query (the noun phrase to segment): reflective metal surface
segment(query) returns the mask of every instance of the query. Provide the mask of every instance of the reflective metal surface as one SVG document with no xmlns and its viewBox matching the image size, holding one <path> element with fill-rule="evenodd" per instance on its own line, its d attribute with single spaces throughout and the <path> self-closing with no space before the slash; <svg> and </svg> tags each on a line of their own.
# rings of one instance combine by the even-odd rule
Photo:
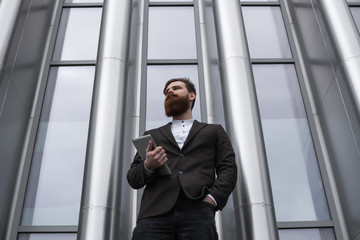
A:
<svg viewBox="0 0 360 240">
<path fill-rule="evenodd" d="M 0 73 L 0 108 L 0 154 L 1 158 L 0 177 L 1 182 L 5 183 L 0 186 L 0 213 L 1 211 L 0 230 L 4 239 L 17 239 L 19 225 L 23 203 L 24 193 L 27 186 L 29 168 L 34 138 L 38 124 L 39 98 L 42 102 L 45 81 L 43 77 L 48 71 L 49 54 L 48 50 L 52 40 L 54 22 L 56 18 L 59 5 L 59 0 L 46 2 L 38 1 L 1 1 L 0 6 L 0 60 L 1 68 L 5 66 Z"/>
<path fill-rule="evenodd" d="M 11 77 L 15 63 L 14 58 L 16 58 L 15 54 L 10 58 L 8 57 L 12 44 L 15 49 L 17 42 L 11 43 L 13 33 L 16 32 L 16 19 L 19 13 L 20 9 L 21 0 L 2 0 L 0 3 L 0 132 L 0 154 L 1 158 L 0 171 L 0 180 L 2 184 L 0 184 L 0 210 L 1 214 L 0 221 L 0 228 L 1 236 L 6 237 L 12 229 L 10 222 L 12 222 L 15 210 L 12 203 L 13 188 L 17 187 L 16 179 L 17 169 L 20 165 L 19 154 L 21 150 L 17 149 L 23 143 L 19 141 L 27 138 L 26 127 L 27 122 L 26 115 L 30 110 L 24 108 L 23 103 L 11 81 L 15 81 Z M 24 99 L 30 102 L 32 99 Z M 16 112 L 11 109 L 18 109 Z M 23 128 L 25 131 L 18 131 Z M 17 41 L 19 39 L 12 39 Z"/>
<path fill-rule="evenodd" d="M 327 31 L 329 40 L 328 52 L 334 52 L 334 58 L 331 62 L 333 69 L 334 79 L 331 85 L 326 89 L 327 93 L 321 101 L 321 106 L 323 114 L 322 120 L 327 119 L 323 124 L 328 136 L 326 140 L 330 147 L 332 165 L 335 171 L 336 180 L 339 192 L 334 192 L 335 199 L 342 203 L 336 202 L 338 209 L 341 205 L 342 210 L 339 215 L 341 232 L 344 239 L 355 239 L 359 237 L 359 227 L 360 219 L 354 216 L 359 216 L 360 212 L 357 202 L 360 196 L 360 190 L 356 183 L 360 181 L 358 172 L 360 168 L 359 162 L 360 124 L 360 40 L 358 31 L 350 11 L 348 5 L 345 1 L 334 1 L 318 0 L 316 5 L 324 23 L 324 27 Z M 346 230 L 345 223 L 341 219 L 345 218 L 346 224 Z M 337 199 L 338 194 L 342 197 Z"/>
<path fill-rule="evenodd" d="M 359 173 L 360 165 L 359 144 L 360 134 L 358 81 L 359 77 L 359 36 L 346 1 L 307 0 L 299 1 L 289 1 L 288 2 L 293 13 L 293 23 L 297 32 L 298 45 L 303 49 L 297 52 L 301 52 L 302 63 L 305 67 L 308 75 L 305 79 L 313 94 L 312 109 L 323 156 L 326 172 L 322 176 L 328 177 L 331 193 L 328 198 L 334 224 L 334 229 L 338 239 L 355 239 L 359 233 L 359 218 L 353 216 L 359 216 L 358 200 L 360 196 L 360 192 L 356 183 L 360 182 Z"/>
<path fill-rule="evenodd" d="M 201 56 L 201 60 L 203 71 L 203 78 L 205 91 L 206 113 L 206 121 L 209 123 L 214 123 L 214 112 L 212 102 L 213 100 L 211 80 L 210 59 L 208 51 L 208 40 L 206 32 L 206 28 L 205 7 L 206 4 L 205 0 L 198 0 L 197 2 L 199 11 L 198 12 L 199 19 L 200 39 Z"/>
<path fill-rule="evenodd" d="M 351 94 L 351 98 L 356 109 L 356 114 L 358 122 L 360 121 L 360 80 L 360 42 L 359 33 L 353 19 L 347 3 L 344 1 L 333 1 L 319 0 L 318 3 L 326 23 L 326 27 L 328 28 L 330 37 L 341 62 L 339 68 L 342 68 L 349 90 Z"/>
<path fill-rule="evenodd" d="M 203 79 L 205 95 L 206 118 L 202 120 L 204 120 L 208 123 L 215 123 L 214 119 L 213 100 L 214 98 L 212 92 L 214 91 L 214 87 L 211 83 L 211 69 L 210 71 L 211 66 L 209 54 L 208 49 L 209 48 L 208 43 L 209 40 L 206 33 L 206 19 L 205 12 L 206 4 L 205 0 L 199 0 L 196 2 L 197 6 L 198 14 L 196 15 L 198 19 L 200 42 L 200 54 L 198 58 L 199 64 L 202 68 Z M 215 216 L 216 226 L 219 237 L 219 240 L 223 240 L 224 230 L 222 224 L 221 213 L 218 211 Z"/>
<path fill-rule="evenodd" d="M 239 172 L 238 184 L 233 194 L 238 239 L 278 239 L 276 223 L 267 164 L 255 89 L 251 65 L 239 1 L 235 0 L 222 1 L 220 0 L 213 0 L 215 21 L 217 36 L 220 66 L 220 70 L 226 121 L 226 129 L 230 136 L 237 157 Z"/>
<path fill-rule="evenodd" d="M 130 140 L 139 136 L 144 132 L 145 120 L 145 107 L 146 77 L 145 71 L 142 71 L 146 62 L 146 49 L 144 41 L 145 30 L 144 21 L 146 16 L 145 11 L 145 0 L 133 0 L 134 5 L 132 23 L 132 45 L 130 52 L 130 63 L 130 70 L 132 74 L 128 74 L 130 79 L 128 88 L 130 93 L 128 98 L 130 98 L 127 105 L 129 110 L 128 117 L 129 121 L 126 122 L 126 129 L 128 129 L 129 134 L 128 138 L 124 140 L 124 144 L 130 144 L 131 151 L 124 151 L 124 175 L 129 168 L 136 151 Z M 136 224 L 138 209 L 138 196 L 142 196 L 138 192 L 138 190 L 131 189 L 126 180 L 125 182 L 125 186 L 122 192 L 124 196 L 129 195 L 127 198 L 129 202 L 122 208 L 129 214 L 129 218 L 124 220 L 128 222 L 128 228 L 123 230 L 127 234 L 122 234 L 126 239 L 130 239 L 132 231 Z"/>
<path fill-rule="evenodd" d="M 132 0 L 126 0 L 122 1 L 114 0 L 109 0 L 104 2 L 104 6 L 96 71 L 95 78 L 95 82 L 90 123 L 82 199 L 79 223 L 78 239 L 94 240 L 107 239 L 105 240 L 120 239 L 120 228 L 121 216 L 120 212 L 121 200 L 121 184 L 124 179 L 121 168 L 122 142 L 124 132 L 125 110 L 126 84 L 128 77 L 128 51 L 130 43 L 130 34 L 131 14 Z"/>
<path fill-rule="evenodd" d="M 17 19 L 19 13 L 18 13 L 22 1 L 20 0 L 2 0 L 0 3 L 0 75 L 4 67 L 4 63 L 7 51 L 9 46 L 13 31 L 15 28 L 16 19 Z"/>
<path fill-rule="evenodd" d="M 292 13 L 291 8 L 293 7 L 288 1 L 284 1 L 284 6 L 290 21 L 290 33 L 293 37 L 295 48 L 294 50 L 297 52 L 297 57 L 299 61 L 300 69 L 305 86 L 306 90 L 306 95 L 309 101 L 312 117 L 314 121 L 316 132 L 320 144 L 321 152 L 329 182 L 335 207 L 334 209 L 336 212 L 337 218 L 335 218 L 333 213 L 333 221 L 338 221 L 340 226 L 339 235 L 342 235 L 344 240 L 349 239 L 343 210 L 341 206 L 341 202 L 338 187 L 336 183 L 336 178 L 329 154 L 328 146 L 321 122 L 319 118 L 319 111 L 316 102 L 316 98 L 314 95 L 312 88 L 311 80 L 307 71 L 306 66 L 304 54 L 301 48 L 300 38 L 296 30 L 296 24 L 294 18 L 291 14 Z M 335 232 L 338 230 L 335 224 Z M 334 208 L 330 207 L 330 211 Z"/>
</svg>

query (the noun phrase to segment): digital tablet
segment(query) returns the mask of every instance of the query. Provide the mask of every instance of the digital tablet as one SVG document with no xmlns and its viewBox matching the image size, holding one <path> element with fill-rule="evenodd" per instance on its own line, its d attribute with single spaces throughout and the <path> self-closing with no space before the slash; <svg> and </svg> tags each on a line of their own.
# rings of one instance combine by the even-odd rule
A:
<svg viewBox="0 0 360 240">
<path fill-rule="evenodd" d="M 132 141 L 138 152 L 142 160 L 145 160 L 146 156 L 146 150 L 150 141 L 152 141 L 153 145 L 153 149 L 155 149 L 157 146 L 155 142 L 150 134 L 133 139 Z M 164 166 L 160 168 L 156 171 L 157 175 L 171 175 L 172 173 L 167 164 L 164 165 Z"/>
</svg>

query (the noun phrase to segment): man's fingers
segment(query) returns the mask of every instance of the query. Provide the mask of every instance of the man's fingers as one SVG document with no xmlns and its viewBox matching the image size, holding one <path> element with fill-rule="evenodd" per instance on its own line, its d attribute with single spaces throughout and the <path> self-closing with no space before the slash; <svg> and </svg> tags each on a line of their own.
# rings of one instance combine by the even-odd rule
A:
<svg viewBox="0 0 360 240">
<path fill-rule="evenodd" d="M 155 154 L 154 157 L 160 161 L 164 161 L 164 160 L 167 156 L 164 150 L 163 149 L 159 149 L 161 150 Z"/>
<path fill-rule="evenodd" d="M 156 156 L 162 156 L 160 155 L 165 154 L 165 150 L 160 146 L 156 147 L 153 151 L 153 155 Z"/>
<path fill-rule="evenodd" d="M 153 148 L 152 141 L 149 141 L 149 143 L 147 147 L 146 152 L 148 152 L 152 150 Z"/>
<path fill-rule="evenodd" d="M 165 150 L 160 146 L 156 148 L 153 151 L 151 148 L 152 143 L 149 143 L 148 147 L 147 148 L 147 156 L 150 157 L 150 158 L 158 161 L 163 160 L 163 158 L 167 156 Z"/>
<path fill-rule="evenodd" d="M 165 164 L 166 163 L 168 159 L 167 160 L 167 156 L 165 153 L 162 158 L 162 162 Z"/>
</svg>

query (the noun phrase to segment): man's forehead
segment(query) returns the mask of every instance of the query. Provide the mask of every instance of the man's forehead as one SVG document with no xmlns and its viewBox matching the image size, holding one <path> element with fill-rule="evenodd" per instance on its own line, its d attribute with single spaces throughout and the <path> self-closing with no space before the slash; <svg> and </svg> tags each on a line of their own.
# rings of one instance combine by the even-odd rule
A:
<svg viewBox="0 0 360 240">
<path fill-rule="evenodd" d="M 181 86 L 185 87 L 185 83 L 181 81 L 177 81 L 170 83 L 167 87 L 166 89 L 169 89 L 174 86 Z"/>
</svg>

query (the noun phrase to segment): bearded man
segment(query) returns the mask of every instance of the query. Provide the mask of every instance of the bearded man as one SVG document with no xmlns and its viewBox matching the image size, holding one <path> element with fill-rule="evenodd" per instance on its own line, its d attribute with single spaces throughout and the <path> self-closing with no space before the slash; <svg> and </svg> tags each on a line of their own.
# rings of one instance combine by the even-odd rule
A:
<svg viewBox="0 0 360 240">
<path fill-rule="evenodd" d="M 192 111 L 196 97 L 196 90 L 193 83 L 188 78 L 175 78 L 168 81 L 164 88 L 165 101 L 164 103 L 166 115 L 173 118 L 172 122 L 159 128 L 146 131 L 145 134 L 151 134 L 157 146 L 154 150 L 151 140 L 146 150 L 146 159 L 142 160 L 137 152 L 135 156 L 127 175 L 128 182 L 132 188 L 139 189 L 145 186 L 142 198 L 136 226 L 133 232 L 133 240 L 168 239 L 183 239 L 206 240 L 218 239 L 215 223 L 215 211 L 223 209 L 237 181 L 237 167 L 235 161 L 235 155 L 228 136 L 221 125 L 204 123 L 193 120 Z M 171 176 L 158 174 L 160 169 L 166 162 L 172 172 Z"/>
</svg>

